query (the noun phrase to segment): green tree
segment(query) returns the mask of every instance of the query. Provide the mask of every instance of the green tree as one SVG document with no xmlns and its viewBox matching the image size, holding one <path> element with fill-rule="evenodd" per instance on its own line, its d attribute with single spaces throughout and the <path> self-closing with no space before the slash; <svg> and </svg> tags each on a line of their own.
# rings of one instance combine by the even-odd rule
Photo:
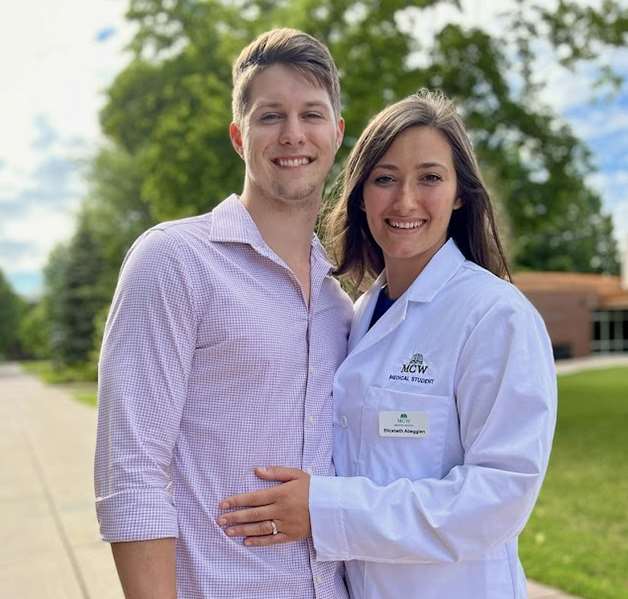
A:
<svg viewBox="0 0 628 599">
<path fill-rule="evenodd" d="M 90 164 L 87 175 L 88 185 L 88 193 L 82 205 L 83 228 L 88 229 L 94 244 L 98 246 L 102 259 L 100 268 L 94 274 L 95 285 L 99 287 L 100 295 L 110 299 L 116 284 L 119 268 L 124 256 L 136 238 L 144 231 L 158 221 L 152 214 L 151 206 L 141 193 L 143 178 L 139 159 L 122 148 L 108 145 L 100 149 Z"/>
<path fill-rule="evenodd" d="M 95 315 L 109 299 L 109 293 L 105 293 L 100 277 L 105 267 L 102 248 L 90 229 L 86 215 L 82 212 L 76 232 L 68 244 L 57 246 L 51 254 L 45 270 L 45 288 L 44 303 L 50 328 L 50 345 L 53 361 L 60 365 L 76 366 L 87 362 L 93 345 Z"/>
<path fill-rule="evenodd" d="M 42 300 L 28 306 L 23 315 L 19 324 L 19 335 L 20 345 L 26 358 L 47 359 L 51 357 L 50 342 L 50 323 L 47 316 L 45 302 Z"/>
<path fill-rule="evenodd" d="M 9 358 L 16 358 L 20 356 L 20 351 L 18 331 L 21 317 L 25 307 L 23 300 L 16 294 L 2 272 L 0 270 L 0 359 Z"/>
<path fill-rule="evenodd" d="M 345 155 L 373 112 L 422 86 L 441 88 L 457 101 L 469 127 L 484 171 L 488 173 L 512 234 L 511 250 L 518 265 L 526 268 L 616 272 L 618 268 L 610 218 L 602 214 L 600 198 L 585 185 L 585 176 L 593 171 L 590 154 L 565 123 L 537 100 L 543 81 L 536 76 L 534 46 L 542 43 L 561 52 L 555 59 L 570 67 L 583 60 L 598 61 L 604 47 L 626 44 L 628 33 L 627 11 L 620 2 L 605 0 L 598 10 L 565 0 L 552 12 L 540 2 L 520 0 L 512 11 L 503 13 L 503 34 L 493 37 L 478 29 L 449 24 L 436 33 L 434 44 L 428 47 L 413 34 L 412 22 L 422 18 L 424 9 L 446 3 L 461 9 L 457 2 L 438 0 L 381 2 L 377 0 L 242 0 L 233 4 L 216 0 L 131 0 L 127 17 L 138 27 L 132 46 L 134 58 L 111 85 L 101 120 L 105 133 L 135 159 L 141 179 L 140 194 L 156 219 L 169 219 L 208 210 L 230 192 L 241 188 L 242 164 L 231 148 L 225 128 L 230 119 L 230 64 L 240 48 L 259 32 L 277 25 L 294 26 L 314 34 L 328 44 L 341 70 L 347 134 L 341 155 Z M 429 63 L 416 61 L 417 54 L 429 50 Z"/>
</svg>

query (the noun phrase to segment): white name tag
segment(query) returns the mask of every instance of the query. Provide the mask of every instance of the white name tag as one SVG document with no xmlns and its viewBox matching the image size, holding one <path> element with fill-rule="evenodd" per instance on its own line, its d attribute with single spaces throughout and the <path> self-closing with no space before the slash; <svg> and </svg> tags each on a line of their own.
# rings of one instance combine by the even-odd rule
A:
<svg viewBox="0 0 628 599">
<path fill-rule="evenodd" d="M 422 438 L 428 436 L 428 416 L 425 412 L 411 411 L 381 411 L 379 414 L 379 435 L 383 437 L 397 437 Z"/>
</svg>

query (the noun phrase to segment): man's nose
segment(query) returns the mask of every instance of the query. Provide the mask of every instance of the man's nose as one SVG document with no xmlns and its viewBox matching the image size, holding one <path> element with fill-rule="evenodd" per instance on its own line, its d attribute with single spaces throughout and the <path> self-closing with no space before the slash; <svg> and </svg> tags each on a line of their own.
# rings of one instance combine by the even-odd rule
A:
<svg viewBox="0 0 628 599">
<path fill-rule="evenodd" d="M 305 134 L 303 124 L 297 115 L 289 115 L 284 121 L 280 134 L 280 144 L 297 145 L 302 144 L 305 140 Z"/>
</svg>

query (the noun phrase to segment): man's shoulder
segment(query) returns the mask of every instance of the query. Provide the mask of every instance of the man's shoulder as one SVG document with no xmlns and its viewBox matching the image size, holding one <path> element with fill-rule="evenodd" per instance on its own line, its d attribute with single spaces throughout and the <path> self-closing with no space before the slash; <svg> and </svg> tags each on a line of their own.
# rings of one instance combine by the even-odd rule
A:
<svg viewBox="0 0 628 599">
<path fill-rule="evenodd" d="M 150 228 L 147 232 L 158 231 L 181 241 L 185 240 L 190 241 L 197 239 L 206 239 L 208 234 L 211 229 L 212 215 L 211 211 L 204 214 L 186 217 L 174 220 L 165 221 L 157 224 Z"/>
</svg>

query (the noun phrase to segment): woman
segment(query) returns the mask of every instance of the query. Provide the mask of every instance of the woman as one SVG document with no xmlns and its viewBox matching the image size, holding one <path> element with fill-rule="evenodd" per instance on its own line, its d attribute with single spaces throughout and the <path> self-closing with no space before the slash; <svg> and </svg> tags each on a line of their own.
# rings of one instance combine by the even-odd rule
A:
<svg viewBox="0 0 628 599">
<path fill-rule="evenodd" d="M 525 577 L 517 556 L 517 537 L 531 513 L 547 466 L 556 415 L 555 374 L 550 343 L 542 320 L 527 300 L 504 277 L 510 276 L 497 234 L 489 197 L 463 125 L 451 102 L 441 95 L 424 90 L 385 109 L 373 119 L 356 144 L 345 166 L 340 200 L 330 218 L 340 259 L 338 271 L 358 285 L 366 274 L 380 276 L 356 303 L 347 359 L 336 373 L 334 390 L 336 420 L 334 458 L 338 477 L 311 476 L 295 469 L 273 468 L 257 471 L 261 479 L 285 481 L 281 486 L 227 499 L 221 508 L 255 507 L 224 514 L 219 521 L 231 536 L 246 536 L 247 545 L 266 545 L 303 538 L 311 533 L 318 560 L 346 560 L 349 589 L 353 598 L 525 598 Z"/>
</svg>

